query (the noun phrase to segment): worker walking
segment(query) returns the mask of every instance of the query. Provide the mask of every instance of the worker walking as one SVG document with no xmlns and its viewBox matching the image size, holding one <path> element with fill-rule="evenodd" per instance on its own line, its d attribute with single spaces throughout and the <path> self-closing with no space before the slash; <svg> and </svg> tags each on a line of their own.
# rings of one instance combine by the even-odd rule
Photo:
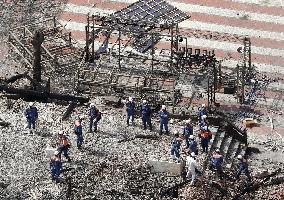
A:
<svg viewBox="0 0 284 200">
<path fill-rule="evenodd" d="M 142 117 L 142 121 L 144 130 L 148 129 L 147 128 L 147 123 L 151 132 L 152 128 L 151 117 L 151 109 L 146 100 L 143 100 L 142 103 L 140 112 L 141 112 Z"/>
<path fill-rule="evenodd" d="M 75 120 L 74 124 L 75 122 L 74 132 L 77 137 L 77 148 L 80 149 L 81 149 L 81 147 L 83 143 L 83 137 L 82 126 L 80 120 Z"/>
<path fill-rule="evenodd" d="M 248 168 L 248 164 L 246 159 L 244 159 L 242 155 L 238 155 L 237 158 L 239 161 L 238 171 L 237 171 L 236 175 L 236 179 L 238 180 L 242 172 L 243 173 L 247 176 L 249 182 L 251 182 L 251 178 Z"/>
<path fill-rule="evenodd" d="M 164 105 L 163 104 L 160 113 L 159 111 L 160 123 L 160 135 L 162 135 L 163 131 L 163 127 L 165 130 L 167 135 L 168 134 L 169 134 L 168 128 L 169 114 L 166 109 L 166 106 Z"/>
<path fill-rule="evenodd" d="M 189 139 L 190 137 L 193 133 L 193 126 L 191 124 L 191 120 L 189 119 L 185 121 L 187 122 L 186 123 L 183 129 L 183 136 L 185 139 L 187 149 L 188 148 L 189 148 L 190 139 Z"/>
<path fill-rule="evenodd" d="M 97 108 L 94 103 L 92 103 L 90 104 L 89 117 L 90 122 L 89 127 L 89 132 L 92 133 L 93 131 L 93 126 L 94 128 L 94 132 L 98 131 L 97 130 L 97 125 L 98 123 L 101 119 L 101 113 Z"/>
<path fill-rule="evenodd" d="M 205 126 L 201 128 L 199 136 L 201 139 L 201 144 L 203 152 L 204 153 L 208 153 L 208 149 L 209 143 L 212 137 L 212 133 L 211 132 L 208 128 L 209 127 Z"/>
<path fill-rule="evenodd" d="M 171 154 L 172 158 L 177 160 L 178 163 L 180 160 L 180 154 L 181 138 L 180 138 L 178 133 L 176 130 L 174 133 L 174 137 L 171 143 Z"/>
<path fill-rule="evenodd" d="M 188 168 L 186 177 L 189 178 L 190 174 L 191 176 L 191 180 L 190 184 L 192 187 L 195 183 L 197 173 L 200 173 L 201 174 L 197 168 L 196 155 L 194 152 L 191 152 L 189 156 L 187 156 L 187 162 L 186 160 L 187 170 Z"/>
<path fill-rule="evenodd" d="M 216 149 L 214 153 L 213 154 L 210 159 L 211 163 L 210 168 L 212 170 L 216 170 L 218 175 L 221 180 L 223 179 L 224 174 L 222 169 L 222 165 L 224 160 L 222 155 L 221 154 L 219 149 Z"/>
<path fill-rule="evenodd" d="M 52 178 L 52 180 L 56 182 L 57 184 L 59 181 L 59 177 L 61 172 L 62 164 L 59 154 L 59 152 L 57 151 L 55 151 L 53 156 L 51 157 L 50 162 L 50 167 Z"/>
<path fill-rule="evenodd" d="M 27 120 L 29 130 L 30 129 L 35 129 L 35 123 L 38 118 L 38 111 L 36 107 L 34 106 L 32 102 L 31 103 L 30 101 L 29 106 L 25 111 L 25 115 Z"/>
<path fill-rule="evenodd" d="M 190 135 L 189 140 L 189 144 L 188 148 L 191 153 L 194 152 L 196 156 L 197 154 L 198 156 L 198 151 L 197 142 L 195 140 L 193 135 Z"/>
<path fill-rule="evenodd" d="M 131 117 L 132 126 L 133 124 L 134 126 L 134 122 L 135 108 L 135 103 L 132 97 L 129 97 L 129 100 L 126 104 L 127 120 L 127 124 L 129 127 L 129 121 Z"/>
<path fill-rule="evenodd" d="M 60 131 L 59 134 L 59 146 L 58 150 L 60 159 L 61 159 L 61 155 L 63 152 L 64 157 L 69 161 L 67 162 L 71 162 L 71 160 L 68 154 L 68 153 L 70 146 L 70 142 L 68 138 L 66 133 L 63 133 L 63 131 Z"/>
</svg>

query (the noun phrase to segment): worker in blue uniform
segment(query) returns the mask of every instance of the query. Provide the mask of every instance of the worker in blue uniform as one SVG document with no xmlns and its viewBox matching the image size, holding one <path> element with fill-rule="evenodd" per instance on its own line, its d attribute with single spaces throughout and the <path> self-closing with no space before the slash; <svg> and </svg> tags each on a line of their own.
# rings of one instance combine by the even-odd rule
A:
<svg viewBox="0 0 284 200">
<path fill-rule="evenodd" d="M 224 175 L 223 171 L 222 166 L 224 160 L 223 155 L 221 155 L 220 149 L 216 149 L 214 153 L 213 154 L 210 159 L 211 163 L 210 168 L 212 170 L 216 170 L 218 175 L 221 180 L 223 179 Z"/>
<path fill-rule="evenodd" d="M 133 124 L 134 126 L 134 122 L 135 108 L 135 103 L 132 97 L 129 97 L 129 99 L 127 103 L 126 104 L 127 120 L 127 124 L 129 127 L 129 123 L 131 117 L 132 126 Z"/>
<path fill-rule="evenodd" d="M 98 123 L 101 119 L 101 113 L 97 107 L 96 107 L 94 103 L 92 103 L 90 104 L 89 117 L 90 122 L 89 127 L 89 132 L 91 133 L 93 132 L 93 128 L 94 128 L 94 132 L 98 131 L 97 130 L 97 125 Z"/>
<path fill-rule="evenodd" d="M 237 158 L 239 160 L 238 169 L 236 175 L 236 179 L 239 179 L 240 176 L 243 172 L 247 177 L 249 182 L 251 182 L 251 178 L 248 168 L 248 164 L 246 159 L 244 159 L 242 155 L 238 155 Z"/>
<path fill-rule="evenodd" d="M 185 140 L 186 146 L 188 149 L 189 147 L 189 142 L 190 142 L 189 138 L 193 133 L 193 127 L 191 123 L 191 122 L 190 118 L 189 120 L 186 120 L 186 123 L 183 129 L 183 136 Z"/>
<path fill-rule="evenodd" d="M 168 126 L 169 118 L 169 114 L 166 109 L 166 106 L 164 105 L 162 105 L 162 107 L 159 113 L 160 121 L 160 135 L 164 134 L 163 133 L 163 127 L 165 130 L 167 135 L 168 134 L 169 134 Z"/>
<path fill-rule="evenodd" d="M 34 106 L 32 102 L 31 103 L 30 101 L 29 106 L 25 111 L 25 115 L 27 120 L 29 130 L 30 129 L 35 129 L 35 123 L 38 118 L 38 111 L 36 107 Z"/>
<path fill-rule="evenodd" d="M 178 132 L 176 131 L 174 131 L 174 137 L 171 142 L 171 154 L 172 158 L 176 160 L 178 163 L 180 160 L 180 151 L 181 143 L 182 139 L 179 136 Z"/>
<path fill-rule="evenodd" d="M 146 100 L 143 100 L 142 103 L 140 112 L 141 112 L 142 117 L 142 121 L 144 130 L 148 129 L 147 128 L 147 124 L 148 125 L 150 130 L 152 130 L 151 115 L 151 109 Z"/>
<path fill-rule="evenodd" d="M 59 181 L 59 177 L 61 172 L 62 164 L 59 154 L 59 153 L 57 150 L 51 158 L 50 161 L 50 167 L 52 178 L 52 180 L 56 182 L 57 184 Z"/>
</svg>

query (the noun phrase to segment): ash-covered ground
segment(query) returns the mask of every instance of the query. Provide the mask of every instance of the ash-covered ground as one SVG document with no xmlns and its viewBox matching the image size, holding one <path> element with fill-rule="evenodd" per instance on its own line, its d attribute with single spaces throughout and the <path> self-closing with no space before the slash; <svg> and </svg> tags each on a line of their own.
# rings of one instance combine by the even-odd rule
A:
<svg viewBox="0 0 284 200">
<path fill-rule="evenodd" d="M 9 127 L 0 126 L 0 199 L 7 199 L 148 199 L 173 199 L 173 197 L 162 197 L 158 195 L 170 187 L 181 181 L 181 177 L 174 177 L 167 174 L 151 174 L 147 163 L 150 158 L 169 159 L 169 152 L 171 136 L 163 136 L 156 139 L 144 139 L 134 138 L 136 134 L 157 135 L 157 131 L 151 132 L 142 130 L 140 126 L 142 120 L 136 119 L 136 126 L 127 127 L 123 110 L 104 106 L 101 98 L 90 99 L 96 103 L 103 112 L 102 119 L 99 124 L 99 132 L 94 134 L 88 133 L 87 104 L 76 109 L 67 121 L 62 121 L 61 118 L 68 106 L 51 103 L 36 103 L 39 113 L 39 117 L 36 130 L 33 135 L 25 128 L 26 122 L 23 112 L 29 103 L 22 100 L 9 100 L 0 95 L 0 120 L 10 123 Z M 26 70 L 22 66 L 22 62 L 9 49 L 7 42 L 8 33 L 13 27 L 59 13 L 64 1 L 37 1 L 28 0 L 24 1 L 2 1 L 0 9 L 1 18 L 0 25 L 0 70 L 1 78 L 6 78 Z M 283 152 L 284 146 L 281 136 L 267 133 L 267 135 L 249 134 L 249 144 L 251 148 L 249 162 L 253 177 L 257 177 L 274 171 L 280 168 L 282 172 L 277 175 L 283 177 Z M 69 163 L 64 160 L 61 183 L 56 184 L 50 180 L 49 159 L 45 154 L 45 148 L 56 147 L 57 134 L 62 128 L 70 134 L 72 145 L 70 155 L 73 162 Z M 211 188 L 210 179 L 198 181 L 196 188 L 185 185 L 179 189 L 179 199 L 221 199 L 220 191 Z M 265 185 L 262 179 L 254 178 L 254 182 L 258 187 L 244 194 L 241 199 L 284 199 L 284 184 Z M 80 115 L 84 115 L 83 125 L 84 145 L 82 151 L 77 151 L 75 137 L 73 133 L 73 121 Z M 245 184 L 245 180 L 238 182 L 220 182 L 221 187 L 228 192 L 222 199 L 231 199 Z M 171 123 L 171 133 L 175 127 L 179 128 Z M 153 126 L 158 127 L 157 121 Z"/>
</svg>

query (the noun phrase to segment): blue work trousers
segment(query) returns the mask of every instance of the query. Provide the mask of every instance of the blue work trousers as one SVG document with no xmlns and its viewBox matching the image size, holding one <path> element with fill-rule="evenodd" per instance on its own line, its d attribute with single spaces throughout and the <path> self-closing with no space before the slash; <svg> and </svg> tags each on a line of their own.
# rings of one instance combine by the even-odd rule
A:
<svg viewBox="0 0 284 200">
<path fill-rule="evenodd" d="M 27 119 L 28 124 L 28 128 L 30 129 L 32 129 L 30 128 L 35 129 L 35 119 Z"/>
<path fill-rule="evenodd" d="M 203 138 L 202 136 L 201 140 L 201 144 L 203 151 L 203 152 L 207 153 L 208 152 L 209 138 Z"/>
<path fill-rule="evenodd" d="M 186 149 L 187 148 L 189 148 L 190 144 L 189 136 L 185 136 Z"/>
<path fill-rule="evenodd" d="M 98 131 L 97 130 L 97 125 L 99 120 L 96 119 L 98 118 L 90 118 L 90 122 L 89 127 L 90 132 L 93 132 L 93 128 L 94 128 L 94 132 Z"/>
<path fill-rule="evenodd" d="M 68 150 L 69 150 L 67 146 L 60 146 L 59 149 L 59 154 L 61 159 L 61 155 L 63 151 L 63 153 L 64 157 L 69 160 Z"/>
<path fill-rule="evenodd" d="M 177 158 L 180 158 L 180 152 L 178 148 L 173 146 L 171 149 L 171 153 L 172 157 L 173 155 Z"/>
<path fill-rule="evenodd" d="M 150 130 L 152 130 L 152 128 L 151 117 L 149 116 L 142 116 L 142 121 L 144 129 L 148 128 L 147 127 L 147 123 L 148 125 Z"/>
<path fill-rule="evenodd" d="M 83 135 L 79 134 L 77 134 L 77 147 L 81 147 L 81 146 L 83 143 Z"/>
<path fill-rule="evenodd" d="M 237 179 L 239 179 L 241 173 L 244 172 L 244 174 L 248 177 L 249 181 L 251 181 L 251 177 L 248 169 L 243 169 L 245 170 L 239 169 L 238 170 L 236 176 Z"/>
<path fill-rule="evenodd" d="M 167 135 L 169 133 L 168 128 L 168 122 L 160 122 L 160 133 L 161 135 L 163 131 L 163 127 L 165 130 Z"/>
<path fill-rule="evenodd" d="M 52 167 L 51 171 L 52 177 L 52 179 L 58 180 L 60 175 L 60 169 L 56 167 Z"/>
<path fill-rule="evenodd" d="M 132 125 L 134 122 L 134 113 L 127 113 L 127 125 L 129 125 L 129 121 L 131 117 L 131 119 Z"/>
</svg>

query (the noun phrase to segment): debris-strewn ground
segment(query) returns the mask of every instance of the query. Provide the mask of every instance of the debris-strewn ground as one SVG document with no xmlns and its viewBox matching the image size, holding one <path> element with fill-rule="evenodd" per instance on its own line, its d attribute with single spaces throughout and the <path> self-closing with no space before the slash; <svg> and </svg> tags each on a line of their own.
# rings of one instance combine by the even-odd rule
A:
<svg viewBox="0 0 284 200">
<path fill-rule="evenodd" d="M 99 125 L 99 131 L 95 134 L 87 133 L 88 124 L 87 113 L 87 105 L 77 108 L 71 115 L 70 119 L 62 122 L 61 118 L 67 107 L 66 105 L 59 105 L 52 103 L 35 103 L 39 110 L 39 118 L 36 131 L 32 135 L 25 127 L 26 123 L 23 112 L 28 103 L 22 100 L 8 100 L 0 96 L 0 120 L 10 123 L 8 127 L 0 126 L 0 199 L 159 199 L 159 194 L 164 192 L 170 187 L 181 181 L 181 177 L 174 177 L 167 174 L 151 174 L 147 163 L 150 158 L 169 159 L 170 136 L 165 136 L 154 139 L 134 139 L 133 136 L 138 134 L 157 135 L 157 132 L 142 131 L 139 118 L 134 126 L 126 127 L 124 114 L 121 109 L 116 109 L 109 107 L 104 107 L 101 99 L 92 99 L 103 111 L 103 117 Z M 31 21 L 42 19 L 60 12 L 60 7 L 65 1 L 42 0 L 38 1 L 29 0 L 23 1 L 1 1 L 0 14 L 0 69 L 1 79 L 24 71 L 17 56 L 10 52 L 7 43 L 8 32 L 18 25 L 23 25 Z M 272 172 L 279 168 L 283 170 L 283 153 L 284 146 L 281 136 L 274 134 L 261 135 L 257 134 L 249 134 L 249 142 L 251 149 L 249 159 L 250 166 L 254 177 Z M 226 181 L 221 183 L 216 180 L 205 178 L 198 182 L 196 187 L 191 187 L 186 184 L 179 189 L 179 199 L 231 199 L 241 192 L 246 185 L 244 177 L 240 182 Z M 64 159 L 61 183 L 56 184 L 51 181 L 49 169 L 49 159 L 45 155 L 45 149 L 49 147 L 56 147 L 57 133 L 61 128 L 68 132 L 72 142 L 72 147 L 70 151 L 72 162 L 68 164 Z M 254 179 L 255 188 L 252 188 L 239 199 L 283 199 L 283 184 L 278 184 L 272 177 L 262 182 L 262 178 Z M 82 151 L 78 151 L 76 147 L 76 138 L 72 131 L 74 119 L 83 114 L 86 118 L 83 120 L 85 143 Z M 283 178 L 283 171 L 275 177 Z M 167 200 L 174 197 L 162 197 Z M 157 129 L 158 124 L 154 123 Z"/>
</svg>

